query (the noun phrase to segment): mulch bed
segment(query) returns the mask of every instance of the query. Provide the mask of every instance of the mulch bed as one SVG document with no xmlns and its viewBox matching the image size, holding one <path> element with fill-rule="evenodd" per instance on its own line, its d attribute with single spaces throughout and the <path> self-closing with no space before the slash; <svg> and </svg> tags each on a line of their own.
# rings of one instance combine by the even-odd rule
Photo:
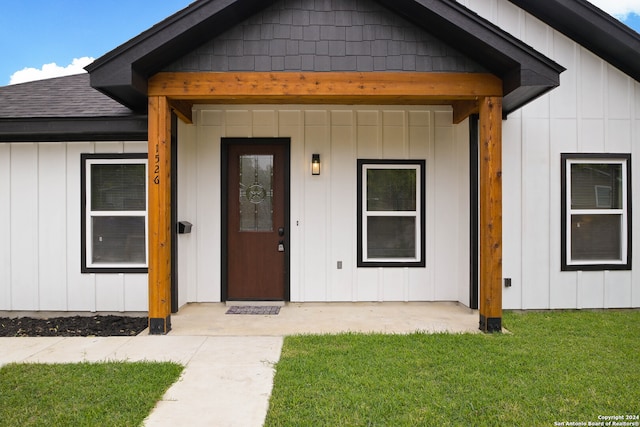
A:
<svg viewBox="0 0 640 427">
<path fill-rule="evenodd" d="M 138 334 L 148 327 L 147 317 L 108 316 L 98 316 L 81 316 L 46 318 L 32 318 L 28 317 L 10 318 L 0 318 L 0 337 L 61 337 L 84 336 L 132 336 Z"/>
</svg>

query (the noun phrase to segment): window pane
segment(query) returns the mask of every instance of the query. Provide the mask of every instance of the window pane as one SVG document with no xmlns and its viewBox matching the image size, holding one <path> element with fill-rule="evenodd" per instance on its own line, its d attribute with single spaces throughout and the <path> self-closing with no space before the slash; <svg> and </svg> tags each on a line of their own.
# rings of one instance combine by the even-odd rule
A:
<svg viewBox="0 0 640 427">
<path fill-rule="evenodd" d="M 622 209 L 622 164 L 586 164 L 571 164 L 571 209 Z"/>
<path fill-rule="evenodd" d="M 273 231 L 273 155 L 242 155 L 240 158 L 240 187 L 239 191 L 240 197 L 240 231 L 250 232 L 263 231 Z"/>
<path fill-rule="evenodd" d="M 571 248 L 572 260 L 576 261 L 585 260 L 621 260 L 621 215 L 572 215 L 571 222 Z"/>
<path fill-rule="evenodd" d="M 146 263 L 145 250 L 145 217 L 109 216 L 101 217 L 92 217 L 92 261 L 94 264 L 107 263 L 129 263 L 142 264 Z"/>
<path fill-rule="evenodd" d="M 368 217 L 367 222 L 367 252 L 368 258 L 416 258 L 416 217 Z"/>
<path fill-rule="evenodd" d="M 367 169 L 367 211 L 416 211 L 416 169 Z"/>
<path fill-rule="evenodd" d="M 146 196 L 145 189 L 146 173 L 144 164 L 91 164 L 91 209 L 103 211 L 141 211 L 146 210 Z"/>
</svg>

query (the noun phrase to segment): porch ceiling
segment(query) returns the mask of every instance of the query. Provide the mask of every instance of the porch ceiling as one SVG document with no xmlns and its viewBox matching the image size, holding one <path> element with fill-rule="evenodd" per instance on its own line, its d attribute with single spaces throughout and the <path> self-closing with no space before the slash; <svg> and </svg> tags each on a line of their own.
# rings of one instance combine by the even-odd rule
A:
<svg viewBox="0 0 640 427">
<path fill-rule="evenodd" d="M 203 43 L 239 24 L 249 17 L 273 3 L 269 0 L 197 0 L 189 6 L 97 60 L 87 68 L 91 76 L 91 85 L 95 88 L 137 111 L 146 111 L 149 93 L 148 80 L 165 67 Z M 565 69 L 455 1 L 433 0 L 372 0 L 377 2 L 426 31 L 436 35 L 446 35 L 447 43 L 472 58 L 502 81 L 503 111 L 507 114 L 559 85 L 559 74 Z M 342 94 L 343 103 L 393 103 L 393 96 L 384 96 L 378 100 L 371 99 L 372 93 L 366 100 L 356 91 L 350 95 Z M 424 97 L 410 97 L 408 92 L 404 98 L 396 98 L 395 102 L 424 103 Z M 314 99 L 308 93 L 303 102 L 322 102 L 323 98 Z M 429 100 L 433 103 L 441 103 L 446 100 L 433 95 Z M 279 102 L 273 93 L 265 102 Z M 238 102 L 242 95 L 224 102 Z M 214 102 L 221 97 L 210 97 L 207 102 Z M 455 97 L 446 97 L 450 101 L 456 101 Z"/>
</svg>

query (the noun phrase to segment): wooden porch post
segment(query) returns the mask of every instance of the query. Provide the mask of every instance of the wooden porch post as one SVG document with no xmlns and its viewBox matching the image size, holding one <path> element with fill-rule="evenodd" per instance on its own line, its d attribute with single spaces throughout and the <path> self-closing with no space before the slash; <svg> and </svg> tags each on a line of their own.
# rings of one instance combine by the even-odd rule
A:
<svg viewBox="0 0 640 427">
<path fill-rule="evenodd" d="M 484 97 L 479 100 L 480 140 L 479 146 L 480 190 L 479 196 L 480 208 L 480 290 L 479 300 L 480 329 L 485 332 L 500 332 L 502 327 L 502 172 L 502 99 L 498 97 Z"/>
<path fill-rule="evenodd" d="M 167 98 L 163 96 L 149 96 L 148 119 L 148 243 L 149 325 L 150 334 L 167 334 L 171 328 L 171 211 L 171 114 Z"/>
</svg>

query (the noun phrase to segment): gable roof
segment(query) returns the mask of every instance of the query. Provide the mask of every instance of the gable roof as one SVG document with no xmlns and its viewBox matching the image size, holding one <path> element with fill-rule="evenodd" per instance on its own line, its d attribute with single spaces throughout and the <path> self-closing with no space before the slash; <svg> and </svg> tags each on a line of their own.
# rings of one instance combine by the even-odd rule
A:
<svg viewBox="0 0 640 427">
<path fill-rule="evenodd" d="M 89 84 L 89 74 L 74 75 L 0 87 L 0 124 L 1 128 L 0 141 L 23 141 L 82 140 L 90 136 L 92 140 L 146 139 L 147 126 L 146 115 L 140 115 L 92 88 Z"/>
<path fill-rule="evenodd" d="M 147 104 L 147 79 L 201 44 L 219 35 L 275 2 L 274 0 L 199 0 L 100 58 L 86 68 L 91 75 L 92 86 L 134 110 L 145 111 Z M 377 2 L 421 28 L 435 35 L 445 35 L 448 43 L 502 79 L 504 83 L 504 94 L 503 107 L 505 114 L 515 110 L 553 88 L 559 85 L 559 74 L 565 69 L 453 0 L 372 0 Z"/>
<path fill-rule="evenodd" d="M 85 68 L 91 74 L 91 86 L 105 93 L 119 102 L 135 110 L 145 110 L 147 105 L 146 86 L 148 77 L 156 73 L 169 64 L 204 42 L 218 35 L 247 18 L 253 13 L 275 2 L 276 0 L 197 0 L 184 9 L 165 19 L 124 44 L 107 53 Z"/>
</svg>

